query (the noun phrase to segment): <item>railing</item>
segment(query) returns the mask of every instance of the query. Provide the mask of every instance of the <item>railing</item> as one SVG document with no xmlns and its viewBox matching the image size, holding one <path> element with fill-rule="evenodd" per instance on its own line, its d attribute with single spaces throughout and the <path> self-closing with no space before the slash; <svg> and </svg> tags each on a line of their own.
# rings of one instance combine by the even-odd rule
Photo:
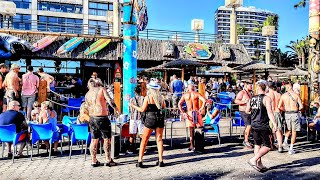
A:
<svg viewBox="0 0 320 180">
<path fill-rule="evenodd" d="M 84 24 L 66 22 L 58 23 L 53 23 L 36 21 L 26 20 L 22 22 L 17 22 L 9 23 L 0 19 L 0 27 L 4 29 L 29 30 L 35 31 L 67 33 L 74 34 L 95 35 L 112 36 L 113 29 L 111 24 L 104 25 Z M 139 38 L 147 39 L 168 40 L 181 41 L 185 41 L 194 42 L 196 38 L 196 34 L 197 33 L 193 32 L 173 31 L 167 30 L 147 29 L 144 31 L 139 32 Z M 216 41 L 216 35 L 207 33 L 198 33 L 198 38 L 200 42 L 210 42 L 212 43 Z"/>
</svg>

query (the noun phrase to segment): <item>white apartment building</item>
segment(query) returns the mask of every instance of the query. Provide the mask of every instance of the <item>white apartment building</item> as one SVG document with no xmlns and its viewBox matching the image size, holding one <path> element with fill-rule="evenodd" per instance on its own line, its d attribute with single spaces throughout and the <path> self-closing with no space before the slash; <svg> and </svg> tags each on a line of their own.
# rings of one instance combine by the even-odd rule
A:
<svg viewBox="0 0 320 180">
<path fill-rule="evenodd" d="M 89 34 L 112 35 L 112 23 L 108 16 L 112 14 L 113 8 L 113 0 L 6 0 L 8 1 L 12 1 L 16 4 L 17 10 L 16 16 L 12 17 L 12 25 L 14 29 L 44 31 L 61 32 L 81 34 Z M 5 26 L 3 23 L 3 16 L 0 21 L 1 28 Z"/>
<path fill-rule="evenodd" d="M 237 19 L 237 23 L 246 27 L 249 30 L 243 35 L 238 35 L 239 43 L 244 44 L 250 56 L 253 56 L 256 49 L 255 47 L 251 46 L 252 42 L 257 39 L 264 42 L 263 45 L 260 45 L 259 49 L 264 55 L 265 51 L 265 44 L 266 38 L 259 33 L 253 32 L 252 30 L 255 26 L 256 20 L 261 26 L 267 17 L 273 15 L 277 15 L 274 13 L 269 11 L 258 9 L 254 7 L 250 6 L 251 7 L 244 7 L 242 6 L 236 9 Z M 230 19 L 231 9 L 224 6 L 220 6 L 215 13 L 215 33 L 218 37 L 222 37 L 223 43 L 230 43 Z M 271 49 L 274 49 L 278 47 L 278 33 L 276 30 L 276 34 L 270 38 L 271 44 Z"/>
</svg>

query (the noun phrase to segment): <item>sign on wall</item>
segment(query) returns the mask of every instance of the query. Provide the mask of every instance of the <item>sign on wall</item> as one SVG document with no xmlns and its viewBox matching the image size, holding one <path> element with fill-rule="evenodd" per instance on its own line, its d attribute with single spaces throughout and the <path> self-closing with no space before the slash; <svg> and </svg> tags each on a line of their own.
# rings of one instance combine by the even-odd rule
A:
<svg viewBox="0 0 320 180">
<path fill-rule="evenodd" d="M 212 54 L 209 50 L 209 46 L 204 44 L 196 43 L 189 43 L 188 45 L 184 47 L 185 52 L 189 54 L 194 58 L 201 60 L 206 60 L 211 58 Z"/>
</svg>

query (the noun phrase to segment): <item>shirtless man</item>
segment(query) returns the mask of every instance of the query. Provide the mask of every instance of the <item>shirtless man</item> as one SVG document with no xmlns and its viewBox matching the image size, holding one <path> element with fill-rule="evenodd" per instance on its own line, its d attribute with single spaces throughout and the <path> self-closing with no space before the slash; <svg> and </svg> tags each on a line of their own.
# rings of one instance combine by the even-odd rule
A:
<svg viewBox="0 0 320 180">
<path fill-rule="evenodd" d="M 102 165 L 96 158 L 97 150 L 97 146 L 100 138 L 104 138 L 104 150 L 106 153 L 107 166 L 113 166 L 117 164 L 112 160 L 111 155 L 111 124 L 108 118 L 108 114 L 109 114 L 108 110 L 107 103 L 116 110 L 116 107 L 109 96 L 106 90 L 102 85 L 101 83 L 97 82 L 93 79 L 90 79 L 88 83 L 89 90 L 86 95 L 85 98 L 87 104 L 90 118 L 89 124 L 91 132 L 92 139 L 90 147 L 92 162 L 91 166 L 96 167 Z"/>
<path fill-rule="evenodd" d="M 3 75 L 7 72 L 8 68 L 4 63 L 1 63 L 0 66 L 0 113 L 4 111 L 3 110 L 7 109 L 6 108 L 6 101 L 5 103 L 6 99 L 4 97 L 5 87 L 3 85 L 5 79 L 5 75 Z"/>
<path fill-rule="evenodd" d="M 17 64 L 12 64 L 11 67 L 11 71 L 7 74 L 5 79 L 4 82 L 4 87 L 6 87 L 6 91 L 5 95 L 7 100 L 7 105 L 10 102 L 19 98 L 19 94 L 18 92 L 20 89 L 20 79 L 18 76 L 18 74 L 20 70 L 20 66 Z"/>
<path fill-rule="evenodd" d="M 234 102 L 239 105 L 239 109 L 241 117 L 243 120 L 245 124 L 244 139 L 243 145 L 247 148 L 252 148 L 252 146 L 249 142 L 249 137 L 251 130 L 251 119 L 250 114 L 248 114 L 245 112 L 247 103 L 249 102 L 252 96 L 251 92 L 252 90 L 252 82 L 249 80 L 248 80 L 244 82 L 244 88 L 238 93 Z"/>
<path fill-rule="evenodd" d="M 44 72 L 44 69 L 41 67 L 39 67 L 38 70 L 38 72 L 37 72 L 41 78 L 39 79 L 47 81 L 47 92 L 50 92 L 50 84 L 54 81 L 54 77 L 53 77 L 50 75 Z"/>
<path fill-rule="evenodd" d="M 285 112 L 285 117 L 286 125 L 288 130 L 285 134 L 285 138 L 283 144 L 284 149 L 288 149 L 288 153 L 290 154 L 294 154 L 296 152 L 293 150 L 293 146 L 295 142 L 296 138 L 297 131 L 300 131 L 301 127 L 300 122 L 299 112 L 303 107 L 302 101 L 301 100 L 298 94 L 294 93 L 292 87 L 292 83 L 288 80 L 285 84 L 286 90 L 287 92 L 282 95 L 278 106 L 279 109 Z M 290 148 L 288 148 L 288 137 L 289 137 L 292 132 L 291 143 Z"/>
<path fill-rule="evenodd" d="M 203 126 L 203 124 L 201 114 L 202 111 L 205 107 L 205 102 L 206 102 L 205 98 L 195 91 L 194 85 L 189 83 L 188 88 L 188 92 L 183 95 L 180 100 L 178 104 L 179 109 L 181 113 L 185 116 L 187 120 L 186 123 L 186 127 L 189 127 L 190 135 L 190 146 L 188 149 L 189 151 L 194 150 L 193 138 L 194 136 L 194 128 Z M 184 112 L 182 105 L 185 101 L 186 102 L 187 108 L 187 112 Z M 202 101 L 202 105 L 200 109 L 199 107 L 199 101 Z"/>
<path fill-rule="evenodd" d="M 281 153 L 283 152 L 282 141 L 282 125 L 283 121 L 281 113 L 279 108 L 278 107 L 279 102 L 281 97 L 281 94 L 276 91 L 277 89 L 275 82 L 268 82 L 268 92 L 266 95 L 270 97 L 272 101 L 272 107 L 277 125 L 278 128 L 275 134 L 276 134 L 276 136 L 278 144 L 278 152 Z M 273 129 L 273 125 L 270 120 L 270 125 L 271 129 Z"/>
</svg>

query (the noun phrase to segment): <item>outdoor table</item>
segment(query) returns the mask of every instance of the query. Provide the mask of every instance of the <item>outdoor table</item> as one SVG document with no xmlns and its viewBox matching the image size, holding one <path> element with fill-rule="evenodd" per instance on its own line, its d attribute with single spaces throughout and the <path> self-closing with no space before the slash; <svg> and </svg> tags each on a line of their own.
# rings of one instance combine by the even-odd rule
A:
<svg viewBox="0 0 320 180">
<path fill-rule="evenodd" d="M 171 141 L 170 145 L 172 148 L 173 140 L 172 136 L 173 124 L 175 122 L 179 122 L 180 120 L 180 118 L 169 118 L 167 119 L 166 120 L 166 124 L 169 123 L 171 124 L 170 129 L 171 127 Z M 167 129 L 165 125 L 165 127 L 165 141 L 166 139 L 166 131 Z"/>
</svg>

